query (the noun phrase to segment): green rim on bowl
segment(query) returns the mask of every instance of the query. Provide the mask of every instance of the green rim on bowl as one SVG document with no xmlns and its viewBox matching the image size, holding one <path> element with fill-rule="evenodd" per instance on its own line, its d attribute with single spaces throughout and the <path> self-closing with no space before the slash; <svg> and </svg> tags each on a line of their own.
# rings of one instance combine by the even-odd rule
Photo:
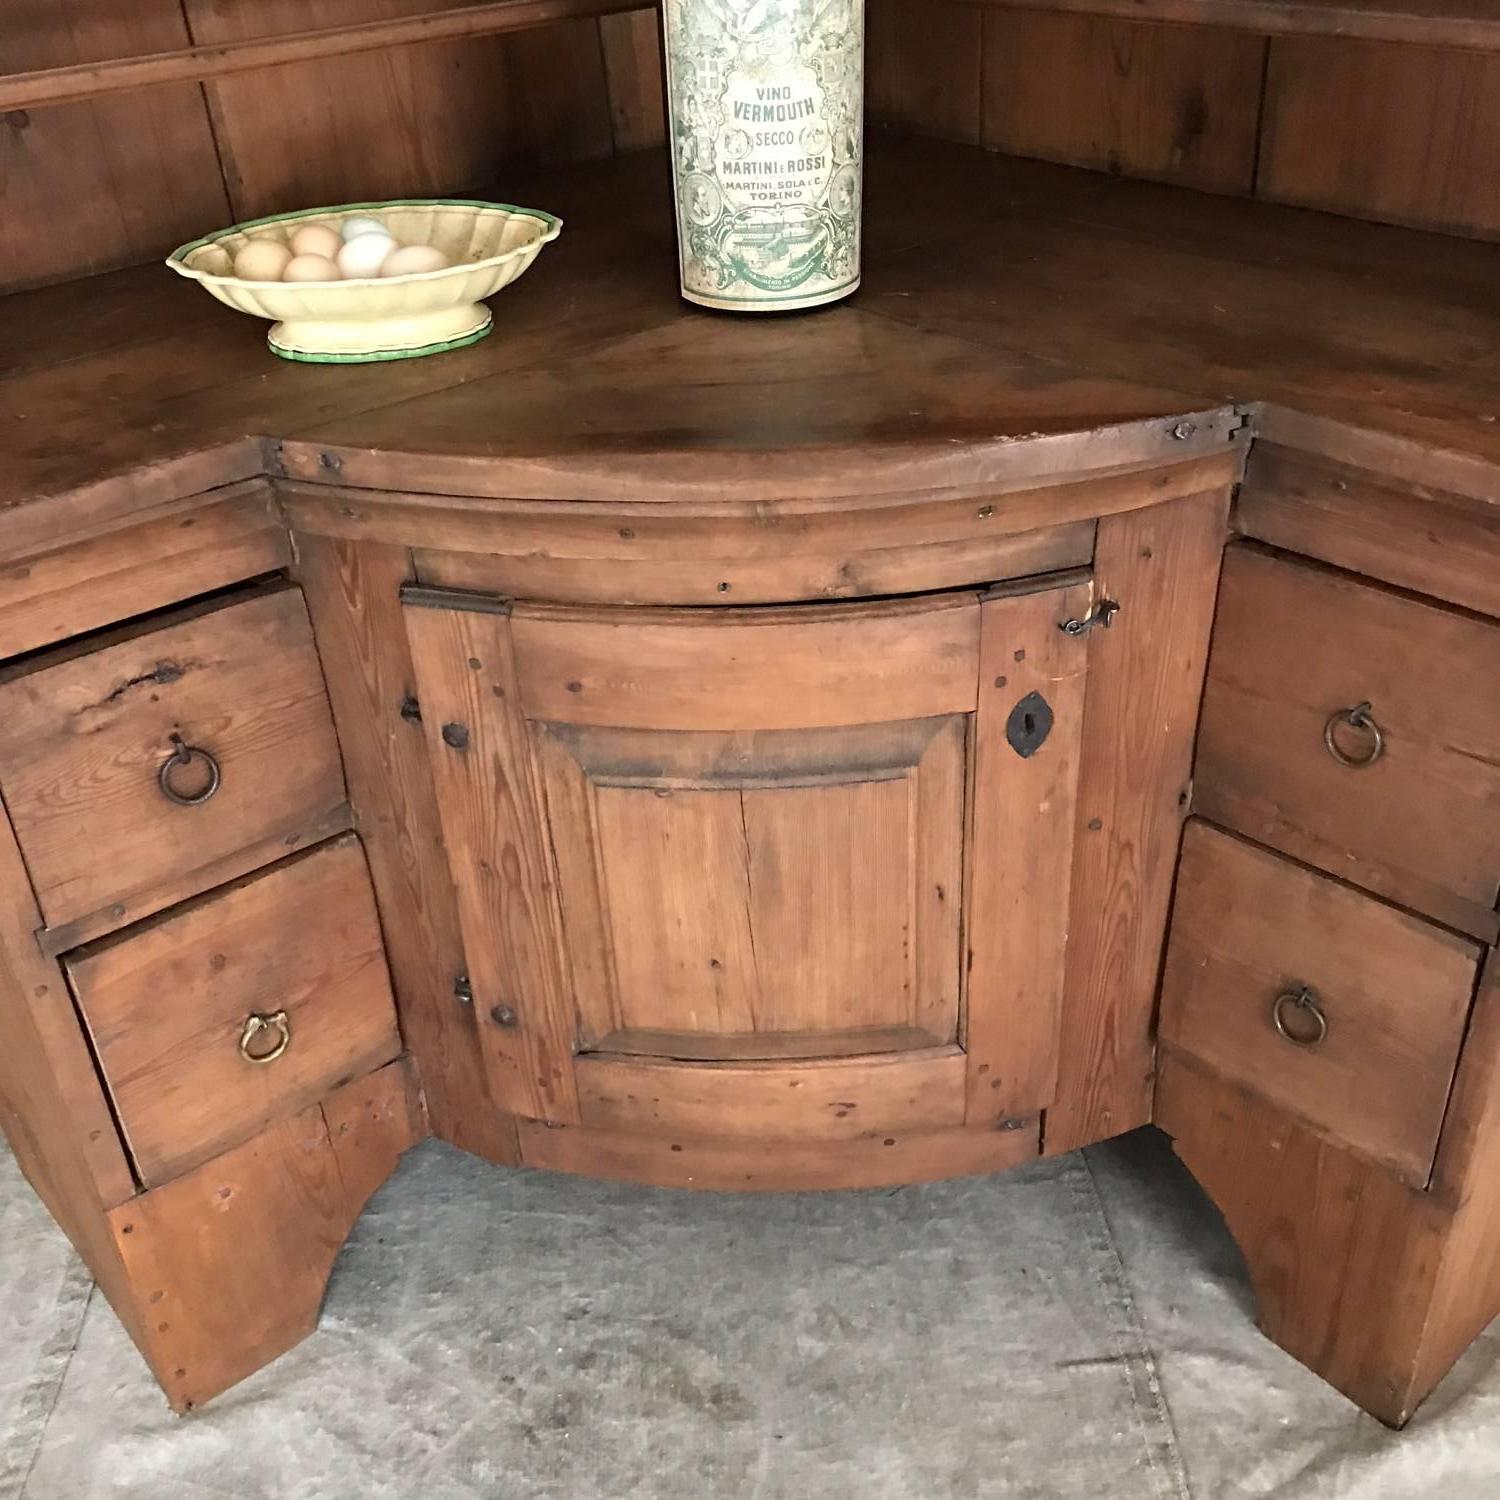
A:
<svg viewBox="0 0 1500 1500">
<path fill-rule="evenodd" d="M 459 349 L 476 343 L 487 337 L 493 329 L 493 316 L 479 328 L 455 338 L 406 349 L 373 351 L 366 353 L 322 353 L 298 351 L 280 346 L 268 335 L 267 342 L 271 352 L 288 361 L 313 364 L 353 364 L 385 362 L 410 359 Z"/>
</svg>

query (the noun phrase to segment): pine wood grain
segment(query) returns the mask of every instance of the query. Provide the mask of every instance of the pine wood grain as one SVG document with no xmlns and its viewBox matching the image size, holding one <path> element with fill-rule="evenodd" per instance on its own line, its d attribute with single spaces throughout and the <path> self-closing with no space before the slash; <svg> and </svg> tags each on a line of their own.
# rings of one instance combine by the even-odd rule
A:
<svg viewBox="0 0 1500 1500">
<path fill-rule="evenodd" d="M 692 1063 L 590 1054 L 579 1059 L 578 1074 L 581 1123 L 588 1129 L 705 1140 L 745 1139 L 765 1143 L 843 1140 L 899 1131 L 924 1131 L 961 1125 L 964 1106 L 964 1058 L 957 1046 L 873 1057 L 829 1058 L 792 1062 Z"/>
<path fill-rule="evenodd" d="M 531 1167 L 660 1186 L 720 1191 L 819 1191 L 884 1187 L 1002 1171 L 1037 1158 L 1039 1125 L 1032 1119 L 1006 1123 L 1006 1128 L 984 1131 L 953 1128 L 922 1132 L 895 1131 L 851 1140 L 825 1141 L 812 1145 L 782 1141 L 772 1153 L 752 1141 L 674 1140 L 666 1136 L 626 1136 L 618 1133 L 520 1122 L 523 1159 Z"/>
<path fill-rule="evenodd" d="M 1365 38 L 1417 44 L 1426 43 L 1488 51 L 1500 50 L 1500 22 L 1488 0 L 970 0 L 983 9 L 1052 12 L 1228 28 L 1271 35 Z"/>
<path fill-rule="evenodd" d="M 635 611 L 629 618 L 518 605 L 514 618 L 518 679 L 526 713 L 547 722 L 675 730 L 818 728 L 969 712 L 974 707 L 979 615 L 972 593 L 927 600 L 714 613 L 709 619 L 690 613 Z M 768 692 L 767 668 L 773 662 L 779 675 L 776 692 Z"/>
<path fill-rule="evenodd" d="M 1046 1117 L 1045 1146 L 1049 1153 L 1065 1151 L 1145 1123 L 1150 1117 L 1154 1045 L 1152 1027 L 1163 940 L 1190 780 L 1192 753 L 1229 500 L 1222 491 L 1101 522 L 1096 556 L 1095 593 L 1122 605 L 1112 627 L 1090 632 L 1062 1031 L 1070 1041 L 1060 1060 L 1057 1101 Z"/>
<path fill-rule="evenodd" d="M 443 833 L 455 880 L 458 908 L 491 1091 L 503 1109 L 519 1117 L 576 1123 L 579 1119 L 573 1056 L 577 1038 L 565 958 L 559 946 L 556 887 L 526 722 L 522 716 L 510 619 L 502 613 L 409 606 L 405 612 Z"/>
<path fill-rule="evenodd" d="M 1421 1392 L 1433 1388 L 1469 1345 L 1500 1312 L 1500 1260 L 1494 1251 L 1500 1231 L 1500 951 L 1490 950 L 1483 969 L 1441 1142 L 1433 1180 L 1434 1195 L 1457 1210 L 1445 1245 L 1415 1387 Z"/>
<path fill-rule="evenodd" d="M 1328 459 L 1313 459 L 1263 438 L 1255 444 L 1235 506 L 1235 528 L 1241 535 L 1500 618 L 1500 575 L 1493 563 L 1500 545 L 1500 517 L 1435 486 L 1397 484 L 1370 470 Z"/>
<path fill-rule="evenodd" d="M 882 121 L 919 129 L 953 140 L 979 142 L 981 130 L 981 13 L 971 5 L 942 0 L 912 6 L 908 0 L 868 0 L 866 22 L 867 95 L 869 112 Z"/>
<path fill-rule="evenodd" d="M 1371 1158 L 1419 1188 L 1429 1180 L 1481 956 L 1479 946 L 1194 820 L 1187 828 L 1163 980 L 1161 1028 L 1162 1040 L 1305 1122 L 1346 1148 Z M 1283 1039 L 1272 1024 L 1271 1007 L 1278 996 L 1306 985 L 1326 1018 L 1327 1035 L 1314 1046 L 1299 1047 Z"/>
<path fill-rule="evenodd" d="M 1165 26 L 1037 11 L 991 11 L 983 19 L 984 106 L 982 140 L 989 148 L 1224 192 L 1249 193 L 1254 185 L 1260 93 L 1266 42 L 1246 33 L 1202 27 Z"/>
<path fill-rule="evenodd" d="M 1267 78 L 1265 123 L 1258 192 L 1265 197 L 1392 221 L 1493 238 L 1500 236 L 1500 57 L 1490 54 L 1395 46 L 1374 42 L 1298 38 L 1273 41 Z"/>
<path fill-rule="evenodd" d="M 1112 472 L 1070 481 L 1048 474 L 986 475 L 979 494 L 948 486 L 884 495 L 839 493 L 821 499 L 688 497 L 662 502 L 654 484 L 638 499 L 596 497 L 562 506 L 553 499 L 443 497 L 284 481 L 276 487 L 298 531 L 395 544 L 426 543 L 413 552 L 420 581 L 511 597 L 563 602 L 725 604 L 914 593 L 1061 569 L 1091 559 L 1094 517 L 1155 505 L 1236 480 L 1243 464 L 1239 451 L 1223 448 L 1196 458 L 1148 465 L 1135 456 Z"/>
<path fill-rule="evenodd" d="M 290 556 L 287 534 L 264 478 L 225 487 L 220 495 L 181 513 L 102 535 L 0 567 L 0 658 L 13 656 L 284 567 Z"/>
<path fill-rule="evenodd" d="M 1088 647 L 1085 638 L 1066 636 L 1059 627 L 1066 620 L 1087 618 L 1093 599 L 1092 582 L 1087 579 L 1023 594 L 994 591 L 981 602 L 979 701 L 974 723 L 974 776 L 966 903 L 966 1122 L 971 1128 L 1045 1109 L 1054 1101 L 1059 1065 L 1078 783 L 1084 715 Z M 1053 724 L 1041 747 L 1022 758 L 1007 741 L 1007 722 L 1032 693 L 1042 697 Z"/>
<path fill-rule="evenodd" d="M 404 1037 L 410 1051 L 421 1059 L 424 1096 L 435 1135 L 464 1149 L 509 1165 L 518 1161 L 514 1124 L 491 1097 L 484 1071 L 475 1012 L 455 999 L 454 984 L 466 965 L 453 885 L 442 842 L 438 808 L 421 727 L 401 714 L 417 687 L 398 594 L 408 579 L 410 562 L 404 550 L 297 536 L 297 575 L 304 589 L 328 687 L 356 821 L 369 863 Z"/>
<path fill-rule="evenodd" d="M 364 19 L 354 16 L 308 29 L 295 24 L 257 40 L 253 31 L 246 39 L 152 52 L 143 40 L 92 65 L 26 70 L 13 77 L 0 76 L 0 109 L 31 109 L 175 83 L 192 82 L 316 60 L 404 46 L 457 39 L 476 40 L 578 18 L 634 9 L 640 0 L 476 0 L 471 5 L 449 6 L 433 3 L 411 13 Z"/>
<path fill-rule="evenodd" d="M 602 15 L 599 21 L 614 147 L 617 153 L 661 145 L 666 137 L 665 104 L 662 43 L 658 10 L 651 8 L 620 15 Z"/>
<path fill-rule="evenodd" d="M 63 960 L 141 1180 L 149 1187 L 162 1183 L 391 1060 L 401 1049 L 381 936 L 363 854 L 350 836 Z M 242 1030 L 251 1014 L 287 1016 L 291 1041 L 282 1057 L 261 1066 L 246 1062 L 238 1049 Z"/>
<path fill-rule="evenodd" d="M 0 774 L 46 923 L 57 927 L 126 901 L 139 911 L 157 886 L 181 899 L 185 872 L 207 872 L 237 849 L 319 823 L 344 801 L 343 779 L 323 679 L 300 593 L 283 587 L 130 636 L 122 641 L 82 655 L 68 649 L 32 662 L 0 687 Z M 218 792 L 201 805 L 181 806 L 168 802 L 157 782 L 160 765 L 173 754 L 172 733 L 216 756 L 223 776 Z"/>
<path fill-rule="evenodd" d="M 1403 1426 L 1431 1385 L 1421 1365 L 1433 1285 L 1450 1219 L 1432 1199 L 1290 1118 L 1235 1084 L 1206 1072 L 1175 1052 L 1166 1052 L 1157 1091 L 1156 1120 L 1221 1213 L 1240 1248 L 1255 1292 L 1260 1326 L 1275 1342 L 1388 1425 Z"/>
<path fill-rule="evenodd" d="M 133 1195 L 137 1187 L 61 968 L 39 952 L 32 936 L 41 919 L 9 818 L 0 815 L 0 1121 L 25 1176 L 103 1282 L 113 1288 L 120 1270 L 102 1221 L 102 1211 Z"/>
<path fill-rule="evenodd" d="M 741 604 L 853 598 L 961 587 L 977 578 L 997 580 L 1059 570 L 1088 563 L 1093 553 L 1094 521 L 1084 520 L 1018 534 L 910 546 L 866 549 L 855 536 L 846 550 L 806 555 L 786 553 L 770 558 L 701 557 L 682 560 L 618 560 L 606 568 L 588 566 L 585 560 L 517 551 L 511 555 L 416 549 L 413 570 L 423 584 L 566 603 L 711 605 L 728 597 Z M 724 531 L 737 529 L 726 519 L 721 523 Z"/>
<path fill-rule="evenodd" d="M 414 1069 L 402 1059 L 174 1181 L 123 1205 L 109 1215 L 110 1231 L 129 1278 L 127 1311 L 140 1319 L 133 1334 L 174 1408 L 186 1413 L 291 1348 L 314 1329 L 333 1262 L 367 1199 L 394 1169 L 402 1153 L 426 1134 Z"/>
<path fill-rule="evenodd" d="M 91 274 L 141 260 L 227 220 L 228 202 L 201 89 L 190 81 L 136 95 L 37 110 L 22 97 L 0 104 L 0 177 L 6 207 L 0 218 L 0 287 L 9 288 Z M 102 0 L 27 0 L 7 8 L 3 62 L 5 73 L 99 62 L 143 50 L 169 50 L 186 45 L 188 38 L 178 0 L 142 0 L 125 7 Z M 0 99 L 15 84 L 0 73 Z"/>
<path fill-rule="evenodd" d="M 529 156 L 557 160 L 609 154 L 611 147 L 597 22 L 586 19 L 515 37 L 476 38 L 352 53 L 216 80 L 206 86 L 236 219 L 320 204 L 459 192 L 497 178 L 508 158 Z M 187 0 L 187 16 L 196 41 L 217 47 L 318 27 L 400 20 L 428 9 L 422 0 L 270 0 L 228 8 L 208 0 Z"/>
<path fill-rule="evenodd" d="M 845 1050 L 876 1050 L 881 1035 L 908 1032 L 928 1044 L 953 1042 L 957 1035 L 967 715 L 822 730 L 689 733 L 534 726 L 583 1047 L 608 1048 L 610 1034 L 657 1035 L 670 1055 L 711 1057 L 720 1037 L 727 1057 L 754 1058 L 756 1037 L 765 1037 L 766 1055 L 822 1055 L 824 1037 L 851 1039 Z"/>
<path fill-rule="evenodd" d="M 1500 625 L 1330 572 L 1238 545 L 1227 553 L 1204 705 L 1194 792 L 1194 808 L 1244 834 L 1466 931 L 1492 936 L 1500 866 Z M 1329 716 L 1368 701 L 1385 746 L 1372 765 L 1352 769 L 1336 762 L 1323 741 Z M 1357 756 L 1371 748 L 1367 737 L 1348 730 L 1340 743 Z"/>
</svg>

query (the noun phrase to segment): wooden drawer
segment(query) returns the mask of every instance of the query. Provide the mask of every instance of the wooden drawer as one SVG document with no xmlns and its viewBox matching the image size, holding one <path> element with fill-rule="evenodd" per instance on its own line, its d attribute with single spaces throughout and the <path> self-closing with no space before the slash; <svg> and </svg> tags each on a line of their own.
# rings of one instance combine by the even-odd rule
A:
<svg viewBox="0 0 1500 1500">
<path fill-rule="evenodd" d="M 1252 1090 L 1353 1150 L 1366 1154 L 1420 1186 L 1429 1176 L 1477 976 L 1480 946 L 1195 820 L 1187 825 L 1165 969 L 1161 1023 L 1161 1040 Z M 1277 997 L 1297 995 L 1305 985 L 1316 1012 L 1290 998 L 1281 1007 L 1282 1021 L 1304 1044 L 1280 1035 L 1275 1021 Z M 1318 1013 L 1326 1022 L 1326 1034 L 1318 1037 Z"/>
<path fill-rule="evenodd" d="M 1195 810 L 1244 834 L 1478 936 L 1493 937 L 1500 876 L 1500 624 L 1240 546 L 1227 553 L 1211 656 L 1195 777 Z M 1356 768 L 1339 763 L 1324 742 L 1331 716 L 1365 703 L 1383 741 L 1373 764 Z M 1359 759 L 1375 749 L 1371 732 L 1336 724 L 1336 742 L 1346 755 Z"/>
<path fill-rule="evenodd" d="M 330 830 L 345 796 L 337 743 L 305 605 L 295 587 L 253 593 L 221 608 L 184 614 L 165 626 L 82 653 L 73 648 L 51 654 L 0 684 L 0 782 L 55 952 L 246 872 Z M 196 805 L 175 804 L 163 789 L 159 775 L 174 753 L 174 737 L 213 756 L 220 770 L 217 791 Z M 172 786 L 189 795 L 208 785 L 207 761 L 174 768 Z"/>
<path fill-rule="evenodd" d="M 167 1180 L 394 1057 L 401 1048 L 378 922 L 362 849 L 352 835 L 63 959 L 138 1171 L 148 1186 Z M 271 1061 L 252 1062 L 242 1055 L 272 1052 L 285 1037 L 285 1049 Z"/>
</svg>

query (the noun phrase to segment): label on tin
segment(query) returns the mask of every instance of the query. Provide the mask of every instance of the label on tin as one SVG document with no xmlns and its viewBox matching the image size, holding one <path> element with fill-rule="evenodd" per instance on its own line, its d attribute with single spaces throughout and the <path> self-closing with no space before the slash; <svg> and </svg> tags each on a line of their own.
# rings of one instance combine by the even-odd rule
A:
<svg viewBox="0 0 1500 1500">
<path fill-rule="evenodd" d="M 795 308 L 832 300 L 853 290 L 859 281 L 863 89 L 863 0 L 665 0 L 664 14 L 683 294 L 706 305 L 741 310 Z"/>
</svg>

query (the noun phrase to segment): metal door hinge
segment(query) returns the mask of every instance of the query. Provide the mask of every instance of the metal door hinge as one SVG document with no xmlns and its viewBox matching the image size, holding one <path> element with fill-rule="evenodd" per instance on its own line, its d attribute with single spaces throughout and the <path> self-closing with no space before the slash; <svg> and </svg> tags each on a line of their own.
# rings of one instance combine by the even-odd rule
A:
<svg viewBox="0 0 1500 1500">
<path fill-rule="evenodd" d="M 1065 634 L 1073 637 L 1082 636 L 1100 625 L 1107 629 L 1112 625 L 1113 618 L 1119 613 L 1122 607 L 1117 601 L 1103 598 L 1086 617 L 1080 618 L 1072 618 L 1060 623 L 1059 627 Z"/>
</svg>

